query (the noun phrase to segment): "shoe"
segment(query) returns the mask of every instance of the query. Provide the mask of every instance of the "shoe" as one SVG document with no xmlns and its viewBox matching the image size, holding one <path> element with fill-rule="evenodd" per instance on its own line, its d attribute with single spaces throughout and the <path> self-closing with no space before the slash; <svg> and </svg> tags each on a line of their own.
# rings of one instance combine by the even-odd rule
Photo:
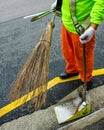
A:
<svg viewBox="0 0 104 130">
<path fill-rule="evenodd" d="M 63 79 L 67 79 L 71 77 L 79 75 L 79 73 L 77 72 L 72 74 L 70 73 L 64 72 L 60 74 L 60 78 Z"/>
<path fill-rule="evenodd" d="M 88 82 L 87 83 L 87 91 L 88 91 L 93 88 L 93 85 L 92 80 Z M 84 84 L 83 82 L 83 86 L 84 88 Z"/>
</svg>

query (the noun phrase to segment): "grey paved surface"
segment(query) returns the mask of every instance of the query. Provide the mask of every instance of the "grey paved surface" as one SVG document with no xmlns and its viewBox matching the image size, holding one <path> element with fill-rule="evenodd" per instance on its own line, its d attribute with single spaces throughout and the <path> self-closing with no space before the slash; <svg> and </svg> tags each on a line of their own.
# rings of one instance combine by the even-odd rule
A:
<svg viewBox="0 0 104 130">
<path fill-rule="evenodd" d="M 104 128 L 104 118 L 100 120 L 99 121 L 94 123 L 91 125 L 89 125 L 82 129 L 85 130 L 103 130 Z"/>
<path fill-rule="evenodd" d="M 47 0 L 42 1 L 44 0 L 37 0 L 39 1 L 33 0 L 3 0 L 1 1 L 0 2 L 0 24 L 1 22 L 5 22 L 5 21 L 13 19 L 27 15 L 36 13 L 42 11 L 46 9 L 49 9 L 54 0 L 53 1 Z"/>
</svg>

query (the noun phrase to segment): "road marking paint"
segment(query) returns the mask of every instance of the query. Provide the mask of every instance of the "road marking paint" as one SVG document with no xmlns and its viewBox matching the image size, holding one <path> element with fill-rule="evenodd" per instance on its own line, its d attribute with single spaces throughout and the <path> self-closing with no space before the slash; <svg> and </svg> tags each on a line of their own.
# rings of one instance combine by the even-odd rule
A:
<svg viewBox="0 0 104 130">
<path fill-rule="evenodd" d="M 55 78 L 48 82 L 48 87 L 47 88 L 49 89 L 58 84 L 61 83 L 67 82 L 80 79 L 80 78 L 79 74 L 78 76 L 75 76 L 71 78 L 63 80 L 58 77 Z M 104 68 L 96 70 L 94 70 L 92 74 L 92 76 L 96 76 L 103 75 L 104 73 Z"/>
<path fill-rule="evenodd" d="M 0 109 L 0 117 L 4 116 L 5 115 L 15 109 L 27 102 L 31 100 L 32 98 L 36 97 L 39 93 L 39 88 L 34 91 L 30 92 L 27 94 L 16 100 Z M 49 89 L 60 83 L 68 82 L 71 81 L 80 79 L 80 76 L 79 75 L 65 80 L 63 80 L 58 77 L 55 78 L 48 82 L 48 86 L 47 89 Z M 94 76 L 104 75 L 104 68 L 96 70 L 94 70 L 92 74 Z"/>
</svg>

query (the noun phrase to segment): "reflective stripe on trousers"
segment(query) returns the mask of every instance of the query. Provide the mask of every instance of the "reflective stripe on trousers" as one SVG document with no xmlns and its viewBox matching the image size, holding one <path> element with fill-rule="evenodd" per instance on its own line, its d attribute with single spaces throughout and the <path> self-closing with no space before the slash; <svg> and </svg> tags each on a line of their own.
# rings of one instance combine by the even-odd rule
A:
<svg viewBox="0 0 104 130">
<path fill-rule="evenodd" d="M 65 69 L 67 73 L 72 73 L 79 72 L 81 80 L 82 81 L 84 81 L 83 66 L 83 52 L 82 45 L 79 40 L 79 36 L 78 34 L 74 34 L 66 30 L 63 24 L 62 25 L 62 35 L 61 33 L 62 41 L 62 51 L 64 58 L 66 62 L 66 67 Z M 95 39 L 95 35 L 91 40 L 91 41 L 86 44 L 86 81 L 88 82 L 90 81 L 92 77 L 92 73 L 94 65 L 94 51 Z"/>
</svg>

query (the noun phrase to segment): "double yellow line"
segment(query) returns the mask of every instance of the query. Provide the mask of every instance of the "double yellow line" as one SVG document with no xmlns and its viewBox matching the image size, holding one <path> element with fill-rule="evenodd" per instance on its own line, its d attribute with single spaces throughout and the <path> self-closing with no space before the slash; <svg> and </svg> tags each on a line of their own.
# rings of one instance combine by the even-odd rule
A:
<svg viewBox="0 0 104 130">
<path fill-rule="evenodd" d="M 34 91 L 30 92 L 22 97 L 16 100 L 0 109 L 0 117 L 4 116 L 5 115 L 15 109 L 27 102 L 31 100 L 33 98 L 37 96 L 39 93 L 39 87 L 36 91 L 35 89 L 35 93 Z M 55 78 L 48 82 L 48 86 L 47 89 L 49 89 L 60 83 L 68 82 L 71 81 L 80 79 L 80 77 L 78 76 L 77 76 L 64 80 L 62 80 L 58 77 Z M 104 68 L 96 70 L 94 70 L 92 75 L 95 76 L 104 75 Z M 33 93 L 34 93 L 34 97 L 33 97 Z"/>
</svg>

